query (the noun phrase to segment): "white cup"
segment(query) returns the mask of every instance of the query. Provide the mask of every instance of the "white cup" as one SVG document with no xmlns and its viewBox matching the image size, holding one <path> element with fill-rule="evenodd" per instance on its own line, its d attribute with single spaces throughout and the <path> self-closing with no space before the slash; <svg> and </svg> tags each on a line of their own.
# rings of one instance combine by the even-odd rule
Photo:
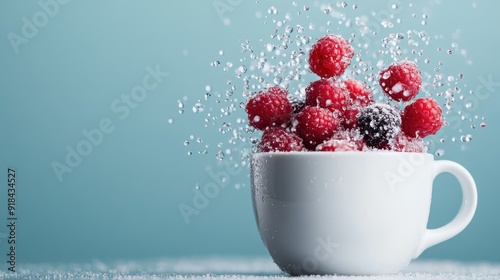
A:
<svg viewBox="0 0 500 280">
<path fill-rule="evenodd" d="M 435 161 L 432 154 L 391 152 L 291 152 L 287 153 L 257 153 L 252 156 L 251 175 L 254 212 L 261 237 L 271 256 L 280 269 L 292 275 L 331 274 L 364 275 L 384 274 L 397 272 L 418 256 L 426 249 L 458 234 L 468 225 L 474 215 L 477 203 L 477 192 L 474 180 L 467 170 L 455 162 L 444 160 Z M 443 172 L 451 173 L 458 179 L 463 195 L 461 208 L 455 218 L 445 226 L 435 229 L 427 229 L 434 177 Z"/>
</svg>

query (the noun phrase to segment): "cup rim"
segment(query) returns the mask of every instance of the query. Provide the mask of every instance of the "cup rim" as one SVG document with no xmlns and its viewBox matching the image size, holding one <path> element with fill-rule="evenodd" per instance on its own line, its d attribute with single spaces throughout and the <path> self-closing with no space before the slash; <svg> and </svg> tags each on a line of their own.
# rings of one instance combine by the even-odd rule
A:
<svg viewBox="0 0 500 280">
<path fill-rule="evenodd" d="M 397 156 L 414 156 L 423 155 L 426 157 L 430 157 L 434 160 L 434 155 L 429 153 L 413 152 L 384 151 L 293 151 L 289 152 L 257 152 L 252 154 L 252 157 L 298 157 L 326 157 L 324 156 L 333 157 L 341 157 L 345 156 L 354 157 L 369 157 L 382 156 L 386 157 Z"/>
</svg>

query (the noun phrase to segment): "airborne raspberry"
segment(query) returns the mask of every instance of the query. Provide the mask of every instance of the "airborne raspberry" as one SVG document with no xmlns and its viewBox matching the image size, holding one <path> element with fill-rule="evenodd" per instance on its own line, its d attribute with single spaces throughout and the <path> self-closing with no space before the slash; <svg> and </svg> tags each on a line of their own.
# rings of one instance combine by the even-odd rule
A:
<svg viewBox="0 0 500 280">
<path fill-rule="evenodd" d="M 433 98 L 419 98 L 405 108 L 402 114 L 402 131 L 412 137 L 416 137 L 423 138 L 429 135 L 435 134 L 441 127 L 443 123 L 442 110 L 438 103 Z"/>
<path fill-rule="evenodd" d="M 414 98 L 418 93 L 422 85 L 422 80 L 420 72 L 416 64 L 409 61 L 400 61 L 391 65 L 385 70 L 381 71 L 379 78 L 379 83 L 386 95 L 387 95 L 396 101 L 408 101 Z"/>
<path fill-rule="evenodd" d="M 331 34 L 319 39 L 316 44 L 313 45 L 309 55 L 309 64 L 312 72 L 323 78 L 337 77 L 343 74 L 345 70 L 350 64 L 354 53 L 353 48 L 349 45 L 347 41 L 340 36 Z"/>
</svg>

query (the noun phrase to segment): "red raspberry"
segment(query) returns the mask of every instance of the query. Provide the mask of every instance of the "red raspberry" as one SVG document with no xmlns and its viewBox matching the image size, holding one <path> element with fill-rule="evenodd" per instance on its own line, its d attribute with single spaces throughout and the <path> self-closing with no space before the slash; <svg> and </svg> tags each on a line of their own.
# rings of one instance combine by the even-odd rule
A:
<svg viewBox="0 0 500 280">
<path fill-rule="evenodd" d="M 309 54 L 309 64 L 312 72 L 323 78 L 328 78 L 342 75 L 351 62 L 351 60 L 354 54 L 353 48 L 349 45 L 347 41 L 340 36 L 330 34 L 318 40 L 316 44 L 313 45 Z"/>
<path fill-rule="evenodd" d="M 366 107 L 374 102 L 374 98 L 372 92 L 366 88 L 365 84 L 353 79 L 348 79 L 343 82 L 344 86 L 347 90 L 350 98 L 350 105 L 357 107 Z"/>
<path fill-rule="evenodd" d="M 338 126 L 338 121 L 331 112 L 323 108 L 306 106 L 296 117 L 296 129 L 297 133 L 304 141 L 305 147 L 313 151 L 317 145 L 323 142 L 331 137 Z"/>
<path fill-rule="evenodd" d="M 331 140 L 324 142 L 316 147 L 316 151 L 357 151 L 358 147 L 353 143 L 346 140 Z"/>
<path fill-rule="evenodd" d="M 344 111 L 347 104 L 347 92 L 341 85 L 337 83 L 333 83 L 326 79 L 323 79 L 312 82 L 306 89 L 306 106 L 318 106 L 329 110 L 339 115 L 343 111 Z"/>
<path fill-rule="evenodd" d="M 246 106 L 246 110 L 250 124 L 257 129 L 264 130 L 268 127 L 273 126 L 279 126 L 290 121 L 293 110 L 291 105 L 287 97 L 287 93 L 285 89 L 274 87 L 260 92 L 249 100 Z"/>
<path fill-rule="evenodd" d="M 334 140 L 339 140 L 346 141 L 352 144 L 356 147 L 356 150 L 362 151 L 365 145 L 365 143 L 363 137 L 357 129 L 348 129 L 346 130 L 342 129 L 338 129 L 334 134 L 331 139 Z"/>
<path fill-rule="evenodd" d="M 258 152 L 283 152 L 300 151 L 304 149 L 304 146 L 301 139 L 298 136 L 291 132 L 287 132 L 284 128 L 276 127 L 270 127 L 264 131 L 260 142 L 258 146 Z"/>
<path fill-rule="evenodd" d="M 271 87 L 266 91 L 270 94 L 274 94 L 288 96 L 288 91 L 279 86 L 275 86 Z"/>
<path fill-rule="evenodd" d="M 414 138 L 407 135 L 403 133 L 400 133 L 396 138 L 394 146 L 392 150 L 400 152 L 411 152 L 424 153 L 428 150 L 422 138 Z"/>
<path fill-rule="evenodd" d="M 346 109 L 343 114 L 343 116 L 341 120 L 341 126 L 344 128 L 348 129 L 352 129 L 357 127 L 357 116 L 359 112 L 359 109 L 349 108 L 351 109 Z"/>
<path fill-rule="evenodd" d="M 405 108 L 402 114 L 402 131 L 412 137 L 424 138 L 426 136 L 435 134 L 441 127 L 443 123 L 442 110 L 438 103 L 433 98 L 419 98 Z"/>
<path fill-rule="evenodd" d="M 391 65 L 385 70 L 381 71 L 379 75 L 379 83 L 385 93 L 395 101 L 408 101 L 414 98 L 418 93 L 422 85 L 422 81 L 420 71 L 415 63 L 408 61 L 400 61 Z"/>
</svg>

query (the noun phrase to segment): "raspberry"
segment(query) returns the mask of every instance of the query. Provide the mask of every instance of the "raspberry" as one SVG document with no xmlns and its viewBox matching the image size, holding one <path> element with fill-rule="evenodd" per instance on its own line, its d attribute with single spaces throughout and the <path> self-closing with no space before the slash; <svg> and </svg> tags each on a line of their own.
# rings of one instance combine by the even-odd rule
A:
<svg viewBox="0 0 500 280">
<path fill-rule="evenodd" d="M 331 34 L 319 39 L 316 44 L 313 45 L 309 54 L 309 64 L 312 72 L 323 78 L 327 78 L 339 76 L 343 74 L 345 70 L 349 65 L 354 54 L 353 48 L 349 45 L 347 41 L 340 36 Z"/>
<path fill-rule="evenodd" d="M 350 98 L 350 106 L 359 107 L 365 107 L 373 103 L 374 99 L 372 92 L 366 88 L 364 84 L 356 80 L 352 79 L 348 79 L 343 82 L 344 86 L 347 90 Z"/>
<path fill-rule="evenodd" d="M 304 146 L 301 139 L 298 136 L 291 132 L 287 132 L 285 129 L 278 127 L 270 127 L 264 131 L 260 142 L 258 146 L 258 152 L 284 152 L 299 151 L 303 150 Z"/>
<path fill-rule="evenodd" d="M 272 87 L 271 87 L 266 91 L 270 94 L 275 94 L 279 95 L 288 96 L 288 92 L 287 90 L 282 88 L 279 86 L 274 86 Z"/>
<path fill-rule="evenodd" d="M 422 81 L 420 72 L 415 63 L 408 61 L 400 61 L 391 65 L 385 70 L 381 71 L 379 78 L 379 83 L 385 93 L 395 101 L 408 101 L 414 98 L 418 93 L 422 85 Z"/>
<path fill-rule="evenodd" d="M 271 126 L 279 126 L 290 121 L 293 109 L 286 95 L 286 90 L 275 87 L 260 92 L 249 100 L 246 106 L 246 110 L 250 124 L 257 129 L 263 130 Z"/>
<path fill-rule="evenodd" d="M 424 138 L 426 136 L 435 134 L 442 126 L 443 122 L 442 115 L 442 110 L 438 103 L 433 98 L 419 98 L 405 108 L 402 114 L 402 128 L 403 132 L 412 137 Z"/>
<path fill-rule="evenodd" d="M 338 129 L 334 134 L 331 139 L 334 140 L 339 140 L 346 141 L 354 145 L 357 149 L 357 150 L 362 151 L 365 146 L 364 140 L 362 135 L 360 135 L 359 131 L 356 129 L 348 129 L 346 130 L 342 129 Z"/>
<path fill-rule="evenodd" d="M 313 151 L 317 145 L 323 142 L 331 137 L 338 126 L 338 121 L 331 112 L 323 108 L 306 106 L 296 117 L 296 130 L 298 135 L 303 139 L 305 147 Z"/>
<path fill-rule="evenodd" d="M 301 99 L 297 98 L 292 98 L 289 100 L 291 105 L 293 109 L 293 113 L 297 114 L 298 113 L 305 107 L 305 101 Z"/>
<path fill-rule="evenodd" d="M 407 135 L 402 132 L 396 137 L 396 138 L 393 149 L 394 151 L 403 152 L 411 152 L 424 153 L 428 150 L 427 149 L 424 142 L 421 138 L 414 138 Z"/>
<path fill-rule="evenodd" d="M 358 127 L 365 141 L 368 146 L 380 149 L 386 148 L 394 139 L 400 131 L 401 118 L 398 112 L 392 107 L 386 104 L 377 103 L 361 109 L 358 118 Z"/>
<path fill-rule="evenodd" d="M 333 83 L 326 79 L 323 79 L 312 82 L 306 89 L 306 102 L 305 100 L 307 106 L 318 106 L 329 110 L 339 115 L 343 111 L 344 111 L 347 104 L 347 92 L 341 85 L 337 83 Z"/>
<path fill-rule="evenodd" d="M 351 108 L 350 109 L 346 109 L 343 114 L 343 116 L 341 120 L 341 126 L 347 129 L 357 128 L 357 116 L 359 112 L 359 109 L 355 109 Z"/>
<path fill-rule="evenodd" d="M 353 143 L 346 140 L 331 140 L 324 142 L 316 147 L 316 151 L 357 151 L 358 147 Z"/>
</svg>

